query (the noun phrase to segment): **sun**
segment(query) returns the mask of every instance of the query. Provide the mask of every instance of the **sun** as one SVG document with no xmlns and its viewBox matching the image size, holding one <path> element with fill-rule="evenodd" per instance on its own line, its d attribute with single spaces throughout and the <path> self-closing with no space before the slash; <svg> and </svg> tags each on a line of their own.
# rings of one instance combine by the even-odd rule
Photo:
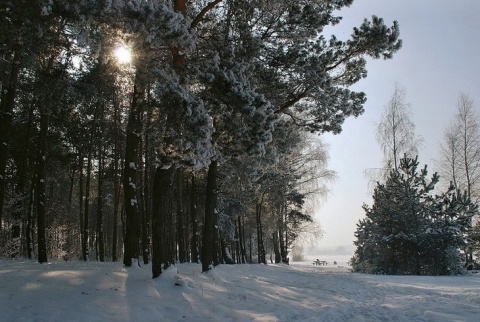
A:
<svg viewBox="0 0 480 322">
<path fill-rule="evenodd" d="M 115 50 L 114 53 L 117 60 L 120 64 L 126 64 L 130 63 L 132 59 L 132 55 L 130 49 L 127 47 L 123 45 L 118 45 Z"/>
</svg>

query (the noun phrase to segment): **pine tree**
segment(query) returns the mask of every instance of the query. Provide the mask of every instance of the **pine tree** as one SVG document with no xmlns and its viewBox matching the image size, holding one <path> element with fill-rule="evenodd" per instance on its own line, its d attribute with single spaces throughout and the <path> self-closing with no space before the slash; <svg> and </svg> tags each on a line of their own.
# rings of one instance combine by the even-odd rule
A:
<svg viewBox="0 0 480 322">
<path fill-rule="evenodd" d="M 364 205 L 366 218 L 359 221 L 357 227 L 355 244 L 357 248 L 351 263 L 355 271 L 380 274 L 436 274 L 459 273 L 461 265 L 458 249 L 464 242 L 465 233 L 472 217 L 476 211 L 476 207 L 465 195 L 461 195 L 452 188 L 444 193 L 434 196 L 433 192 L 435 185 L 440 179 L 436 173 L 428 180 L 426 166 L 419 171 L 417 158 L 413 159 L 405 157 L 400 161 L 398 170 L 392 170 L 384 184 L 378 183 L 374 191 L 373 198 L 374 203 L 371 207 Z"/>
<path fill-rule="evenodd" d="M 351 1 L 320 2 L 304 1 L 258 1 L 230 0 L 210 12 L 209 18 L 194 30 L 199 40 L 197 46 L 199 54 L 189 58 L 197 72 L 199 93 L 213 121 L 214 134 L 211 139 L 214 152 L 211 161 L 220 163 L 231 158 L 265 155 L 272 140 L 272 133 L 279 119 L 290 123 L 300 131 L 339 133 L 345 117 L 361 115 L 366 94 L 352 91 L 348 88 L 366 75 L 366 56 L 389 59 L 401 46 L 397 22 L 389 29 L 381 18 L 374 17 L 353 30 L 351 40 L 341 41 L 334 37 L 328 40 L 321 34 L 325 26 L 338 24 L 340 18 L 335 15 L 335 11 L 351 4 Z M 255 197 L 259 203 L 256 208 L 256 214 L 266 214 L 262 208 L 262 192 Z M 263 230 L 260 217 L 257 221 L 258 230 Z M 262 241 L 258 240 L 259 253 L 262 253 Z M 205 216 L 216 217 L 211 211 L 207 211 Z M 215 197 L 209 195 L 209 201 Z"/>
</svg>

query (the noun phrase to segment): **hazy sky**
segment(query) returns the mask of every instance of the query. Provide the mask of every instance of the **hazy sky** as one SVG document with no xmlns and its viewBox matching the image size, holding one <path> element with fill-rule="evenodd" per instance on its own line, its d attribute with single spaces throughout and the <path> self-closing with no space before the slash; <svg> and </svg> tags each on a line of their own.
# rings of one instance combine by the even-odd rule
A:
<svg viewBox="0 0 480 322">
<path fill-rule="evenodd" d="M 383 154 L 375 138 L 375 126 L 379 121 L 385 105 L 393 93 L 396 81 L 406 89 L 406 100 L 413 114 L 412 119 L 416 126 L 416 134 L 423 136 L 424 142 L 419 151 L 420 166 L 428 164 L 431 175 L 435 170 L 434 160 L 439 156 L 439 145 L 445 128 L 454 116 L 456 111 L 456 103 L 461 92 L 469 95 L 473 100 L 477 109 L 480 110 L 480 0 L 356 0 L 351 7 L 344 10 L 341 14 L 344 18 L 340 26 L 335 27 L 334 32 L 338 37 L 345 39 L 351 32 L 352 26 L 359 26 L 364 18 L 374 15 L 384 18 L 385 22 L 390 26 L 395 19 L 399 22 L 403 47 L 392 60 L 381 60 L 369 61 L 367 65 L 368 77 L 355 86 L 355 90 L 365 91 L 368 100 L 365 106 L 365 113 L 357 119 L 351 118 L 345 122 L 342 133 L 335 136 L 327 134 L 323 138 L 330 146 L 330 157 L 329 168 L 338 172 L 339 178 L 331 187 L 331 192 L 327 199 L 317 212 L 317 217 L 325 233 L 318 245 L 322 248 L 345 245 L 352 245 L 357 221 L 365 215 L 361 207 L 364 202 L 371 204 L 371 197 L 368 191 L 368 181 L 363 174 L 365 169 L 381 167 Z"/>
</svg>

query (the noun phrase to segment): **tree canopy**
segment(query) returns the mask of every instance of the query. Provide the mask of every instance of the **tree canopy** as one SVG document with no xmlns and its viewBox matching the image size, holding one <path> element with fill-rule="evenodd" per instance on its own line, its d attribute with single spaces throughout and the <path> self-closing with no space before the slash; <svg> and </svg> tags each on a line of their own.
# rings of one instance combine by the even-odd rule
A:
<svg viewBox="0 0 480 322">
<path fill-rule="evenodd" d="M 246 260 L 248 240 L 250 262 L 254 251 L 263 263 L 269 245 L 278 249 L 280 259 L 287 260 L 289 244 L 297 237 L 302 224 L 312 220 L 303 205 L 307 194 L 323 190 L 306 185 L 316 181 L 321 188 L 333 174 L 325 166 L 326 152 L 322 146 L 309 159 L 305 154 L 309 133 L 340 132 L 345 118 L 362 114 L 366 98 L 364 93 L 353 91 L 350 87 L 366 76 L 366 57 L 389 59 L 401 48 L 397 21 L 389 28 L 379 16 L 367 19 L 344 41 L 324 35 L 324 28 L 340 23 L 339 10 L 352 4 L 352 0 L 320 1 L 204 0 L 94 1 L 35 0 L 31 1 L 3 1 L 0 5 L 0 55 L 1 85 L 0 118 L 0 216 L 2 248 L 13 257 L 22 252 L 31 258 L 36 250 L 44 263 L 48 257 L 77 257 L 85 260 L 124 257 L 125 266 L 131 266 L 133 257 L 149 260 L 151 246 L 162 245 L 155 265 L 167 265 L 178 258 L 197 261 L 200 248 L 206 268 L 229 257 L 241 262 Z M 131 60 L 119 65 L 113 52 L 120 44 L 131 49 Z M 25 129 L 17 137 L 14 128 Z M 219 231 L 219 220 L 226 231 Z M 153 194 L 162 194 L 154 202 Z"/>
</svg>

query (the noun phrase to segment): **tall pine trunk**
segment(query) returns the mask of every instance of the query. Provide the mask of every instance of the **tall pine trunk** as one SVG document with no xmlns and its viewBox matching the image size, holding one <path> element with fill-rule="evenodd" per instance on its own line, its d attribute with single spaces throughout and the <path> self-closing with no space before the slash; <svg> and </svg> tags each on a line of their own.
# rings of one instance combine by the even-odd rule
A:
<svg viewBox="0 0 480 322">
<path fill-rule="evenodd" d="M 278 230 L 277 230 L 273 232 L 273 242 L 275 258 L 275 263 L 279 263 L 282 261 L 282 257 L 280 252 L 279 243 L 279 235 Z"/>
<path fill-rule="evenodd" d="M 242 216 L 241 218 L 241 222 L 239 219 L 239 223 L 241 223 L 240 229 L 241 243 L 240 247 L 241 246 L 243 257 L 242 263 L 247 263 L 246 243 L 245 230 L 245 216 Z"/>
<path fill-rule="evenodd" d="M 258 263 L 262 263 L 266 264 L 266 257 L 264 245 L 263 234 L 263 228 L 261 219 L 262 209 L 263 199 L 262 202 L 256 204 L 256 214 L 257 236 L 257 247 L 258 259 Z"/>
<path fill-rule="evenodd" d="M 88 244 L 89 240 L 89 214 L 90 192 L 91 168 L 91 163 L 92 153 L 91 149 L 94 147 L 90 147 L 88 156 L 87 161 L 86 173 L 85 182 L 85 196 L 83 200 L 83 207 L 84 211 L 83 216 L 83 220 L 82 243 L 82 259 L 87 262 L 89 255 L 89 248 Z"/>
<path fill-rule="evenodd" d="M 249 236 L 249 263 L 252 264 L 253 262 L 253 233 L 254 232 L 250 231 Z"/>
<path fill-rule="evenodd" d="M 12 123 L 13 109 L 14 108 L 16 91 L 20 66 L 21 51 L 19 46 L 13 50 L 12 58 L 2 57 L 7 61 L 12 61 L 11 66 L 10 73 L 6 82 L 2 83 L 0 97 L 1 97 L 0 102 L 0 229 L 2 228 L 3 210 L 5 196 L 6 172 L 6 167 L 8 155 L 8 141 L 10 140 Z"/>
<path fill-rule="evenodd" d="M 236 262 L 238 263 L 242 263 L 241 243 L 240 228 L 240 216 L 234 221 L 235 233 L 235 244 Z"/>
<path fill-rule="evenodd" d="M 198 228 L 197 205 L 197 198 L 195 174 L 192 172 L 191 185 L 190 207 L 191 235 L 190 247 L 191 257 L 191 262 L 198 263 L 199 258 L 198 249 Z"/>
<path fill-rule="evenodd" d="M 95 108 L 94 116 L 91 127 L 90 132 L 88 152 L 86 172 L 85 185 L 84 213 L 83 218 L 82 250 L 82 257 L 84 261 L 87 261 L 89 256 L 89 222 L 90 188 L 91 174 L 92 160 L 94 145 L 94 139 L 96 131 L 97 125 L 98 120 L 101 108 L 99 102 Z"/>
<path fill-rule="evenodd" d="M 138 206 L 137 185 L 138 155 L 141 138 L 142 127 L 141 118 L 144 102 L 145 104 L 145 68 L 141 65 L 145 62 L 139 62 L 136 71 L 132 102 L 131 101 L 126 133 L 126 140 L 123 179 L 125 219 L 124 256 L 124 265 L 129 268 L 132 264 L 132 258 L 138 258 L 140 254 L 139 249 L 139 244 L 141 236 L 141 220 Z"/>
<path fill-rule="evenodd" d="M 287 259 L 288 254 L 286 236 L 286 228 L 285 230 L 286 225 L 285 221 L 284 216 L 286 216 L 285 211 L 285 206 L 280 207 L 280 214 L 279 219 L 280 217 L 279 230 L 279 238 L 280 250 L 280 254 L 284 263 L 288 263 L 288 257 Z"/>
<path fill-rule="evenodd" d="M 247 262 L 246 250 L 245 243 L 245 235 L 244 220 L 244 216 L 239 216 L 237 220 L 238 226 L 238 240 L 239 246 L 240 260 L 239 262 L 243 263 L 243 264 Z"/>
<path fill-rule="evenodd" d="M 143 136 L 140 142 L 139 156 L 140 156 L 138 164 L 139 164 L 139 173 L 138 177 L 139 189 L 137 193 L 138 198 L 139 202 L 139 210 L 141 218 L 141 236 L 142 254 L 143 262 L 145 265 L 149 263 L 150 252 L 149 251 L 150 246 L 149 243 L 149 215 L 147 211 L 147 208 L 145 196 L 145 191 L 148 190 L 147 185 L 146 168 L 143 160 L 147 159 L 147 152 L 144 147 L 145 143 L 145 139 Z M 141 117 L 142 124 L 144 121 L 143 114 Z"/>
<path fill-rule="evenodd" d="M 164 268 L 168 267 L 173 261 L 173 251 L 170 249 L 173 231 L 171 231 L 170 226 L 173 208 L 172 198 L 173 196 L 172 191 L 174 180 L 175 170 L 173 166 L 168 169 L 157 168 L 155 175 L 153 187 L 152 214 L 152 277 L 155 278 L 161 274 L 162 268 L 162 263 Z"/>
<path fill-rule="evenodd" d="M 120 197 L 119 199 L 120 190 L 119 187 L 120 185 L 117 178 L 115 178 L 114 181 L 114 191 L 115 191 L 113 215 L 112 246 L 112 261 L 115 262 L 117 261 L 117 251 L 118 231 L 118 219 L 119 213 L 118 213 Z M 117 173 L 116 170 L 115 173 Z"/>
<path fill-rule="evenodd" d="M 26 237 L 27 251 L 27 258 L 32 260 L 34 249 L 34 213 L 35 191 L 36 181 L 32 180 L 30 189 L 29 198 L 29 203 L 27 213 Z"/>
<path fill-rule="evenodd" d="M 216 204 L 217 200 L 216 183 L 218 167 L 218 162 L 215 160 L 210 163 L 208 170 L 206 196 L 204 226 L 202 248 L 202 271 L 205 272 L 209 270 L 211 264 L 216 265 L 219 263 L 218 252 L 217 254 L 219 248 L 217 234 L 217 221 Z"/>
<path fill-rule="evenodd" d="M 114 103 L 114 158 L 113 171 L 114 199 L 113 220 L 112 243 L 112 261 L 117 261 L 117 253 L 118 231 L 118 224 L 119 208 L 121 196 L 121 186 L 119 176 L 120 176 L 119 169 L 120 155 L 119 130 L 118 126 L 119 120 L 119 109 L 117 95 L 115 92 L 113 99 Z"/>
<path fill-rule="evenodd" d="M 35 198 L 36 200 L 37 222 L 37 232 L 38 262 L 43 263 L 47 262 L 46 237 L 45 227 L 46 207 L 46 157 L 48 145 L 47 139 L 49 123 L 49 115 L 46 106 L 42 106 L 40 113 L 40 127 L 37 164 L 36 175 L 36 194 Z"/>
<path fill-rule="evenodd" d="M 141 179 L 142 177 L 141 186 L 141 194 L 140 196 L 142 208 L 142 242 L 143 262 L 145 265 L 149 263 L 150 259 L 150 246 L 151 226 L 150 228 L 152 214 L 151 213 L 150 182 L 150 151 L 149 138 L 146 130 L 144 138 L 142 142 L 142 155 L 146 163 L 141 163 Z M 149 118 L 148 116 L 147 116 L 147 123 Z"/>
<path fill-rule="evenodd" d="M 186 214 L 184 208 L 184 197 L 183 193 L 184 187 L 184 173 L 183 169 L 178 169 L 176 175 L 176 215 L 177 233 L 178 255 L 178 259 L 180 263 L 188 262 L 187 240 L 186 237 L 187 232 L 186 225 Z"/>
<path fill-rule="evenodd" d="M 102 139 L 99 135 L 99 152 L 98 159 L 99 157 L 98 170 L 98 188 L 97 204 L 96 231 L 97 237 L 96 242 L 97 254 L 98 259 L 101 263 L 105 261 L 105 249 L 104 240 L 103 217 L 103 174 L 104 168 L 103 151 L 104 147 L 102 143 Z"/>
</svg>

